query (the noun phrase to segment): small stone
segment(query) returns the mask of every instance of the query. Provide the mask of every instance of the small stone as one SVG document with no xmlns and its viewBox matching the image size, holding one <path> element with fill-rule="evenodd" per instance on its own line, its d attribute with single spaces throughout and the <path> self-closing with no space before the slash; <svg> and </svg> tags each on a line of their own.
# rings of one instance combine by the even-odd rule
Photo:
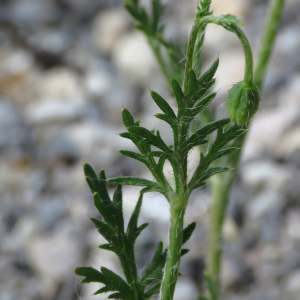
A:
<svg viewBox="0 0 300 300">
<path fill-rule="evenodd" d="M 133 32 L 135 33 L 128 34 L 122 38 L 118 40 L 114 49 L 112 53 L 113 60 L 116 65 L 126 77 L 127 81 L 143 83 L 149 78 L 153 70 L 156 65 L 156 62 L 144 36 L 139 32 Z"/>
<path fill-rule="evenodd" d="M 130 19 L 126 11 L 122 8 L 115 8 L 113 9 L 108 9 L 104 10 L 97 15 L 94 20 L 92 26 L 92 32 L 93 42 L 96 48 L 102 52 L 110 54 L 116 43 L 128 29 L 130 23 Z"/>
<path fill-rule="evenodd" d="M 285 286 L 286 292 L 287 292 L 296 296 L 299 296 L 300 290 L 300 271 L 299 269 L 288 275 L 288 276 L 285 282 Z M 292 298 L 295 299 L 297 298 Z"/>
<path fill-rule="evenodd" d="M 82 112 L 84 111 L 84 107 L 81 103 L 77 103 L 67 102 L 57 99 L 45 99 L 39 103 L 35 103 L 28 107 L 26 113 L 28 123 L 34 124 L 53 123 L 62 122 L 62 123 L 70 121 L 75 120 L 80 117 Z"/>
<path fill-rule="evenodd" d="M 256 161 L 258 162 L 249 163 L 243 166 L 241 175 L 244 182 L 248 187 L 252 188 L 253 191 L 258 191 L 262 189 L 270 189 L 274 191 L 281 191 L 285 189 L 293 178 L 293 174 L 288 168 L 284 166 L 278 165 L 269 161 Z"/>
</svg>

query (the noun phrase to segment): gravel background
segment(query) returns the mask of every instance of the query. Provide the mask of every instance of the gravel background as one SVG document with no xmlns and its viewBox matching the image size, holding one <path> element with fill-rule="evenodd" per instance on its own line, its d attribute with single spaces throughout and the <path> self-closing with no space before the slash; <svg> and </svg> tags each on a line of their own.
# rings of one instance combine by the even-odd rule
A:
<svg viewBox="0 0 300 300">
<path fill-rule="evenodd" d="M 150 88 L 168 98 L 167 88 L 143 36 L 133 28 L 131 19 L 118 0 L 2 0 L 0 4 L 0 179 L 0 300 L 45 300 L 106 299 L 105 295 L 91 296 L 98 287 L 91 284 L 83 287 L 73 273 L 74 267 L 84 265 L 103 266 L 119 271 L 118 261 L 112 253 L 97 249 L 98 245 L 103 242 L 87 216 L 97 216 L 82 170 L 82 163 L 87 160 L 97 171 L 104 167 L 109 177 L 120 175 L 138 175 L 151 178 L 141 164 L 121 156 L 117 149 L 134 149 L 131 143 L 116 135 L 124 130 L 121 120 L 121 107 L 126 107 L 147 127 L 159 126 L 165 139 L 170 138 L 170 131 L 152 116 L 157 110 L 149 95 Z M 279 34 L 264 87 L 263 102 L 251 126 L 237 178 L 233 188 L 224 231 L 225 240 L 222 278 L 224 291 L 223 300 L 300 300 L 300 70 L 300 3 L 296 0 L 287 0 Z M 189 244 L 191 251 L 182 261 L 181 276 L 176 291 L 176 300 L 193 300 L 203 284 L 202 275 L 207 244 L 207 230 L 210 195 L 208 187 L 193 194 L 186 216 L 186 224 L 197 220 L 197 229 Z M 228 88 L 243 77 L 244 59 L 240 45 L 234 36 L 215 26 L 209 26 L 203 54 L 204 65 L 209 65 L 218 54 L 221 60 L 215 89 L 220 91 L 215 102 L 220 116 L 225 116 L 224 103 Z M 168 205 L 162 196 L 148 194 L 144 199 L 141 220 L 151 223 L 138 240 L 137 251 L 138 262 L 141 269 L 149 262 L 159 239 L 166 240 L 168 227 Z M 214 13 L 232 13 L 243 19 L 246 32 L 256 55 L 269 0 L 213 0 Z M 165 19 L 168 35 L 175 39 L 186 39 L 192 25 L 196 1 L 170 0 Z M 124 211 L 129 216 L 136 202 L 139 190 L 127 187 L 124 193 Z"/>
</svg>

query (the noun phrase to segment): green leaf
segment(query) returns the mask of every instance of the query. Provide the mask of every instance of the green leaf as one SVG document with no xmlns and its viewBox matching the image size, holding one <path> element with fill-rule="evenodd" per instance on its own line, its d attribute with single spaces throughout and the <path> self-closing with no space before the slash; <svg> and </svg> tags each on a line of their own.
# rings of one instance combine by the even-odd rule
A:
<svg viewBox="0 0 300 300">
<path fill-rule="evenodd" d="M 173 110 L 170 106 L 160 95 L 153 91 L 150 92 L 150 93 L 152 97 L 155 102 L 159 107 L 165 114 L 167 116 L 172 119 L 176 120 L 177 119 L 175 114 Z"/>
<path fill-rule="evenodd" d="M 97 176 L 93 168 L 88 163 L 84 163 L 83 167 L 85 176 L 88 177 L 90 177 L 92 179 L 97 179 Z"/>
<path fill-rule="evenodd" d="M 165 114 L 155 114 L 154 116 L 157 118 L 162 120 L 166 122 L 172 127 L 177 126 L 177 119 L 175 119 Z"/>
<path fill-rule="evenodd" d="M 178 82 L 174 79 L 172 79 L 171 82 L 172 87 L 174 92 L 178 107 L 178 118 L 180 117 L 185 108 L 184 95 L 182 90 Z"/>
<path fill-rule="evenodd" d="M 211 168 L 210 168 L 205 172 L 201 175 L 200 180 L 200 181 L 204 181 L 210 177 L 218 173 L 226 172 L 230 169 L 222 167 L 213 167 Z"/>
<path fill-rule="evenodd" d="M 218 300 L 218 288 L 216 283 L 208 274 L 204 274 L 206 284 L 207 288 L 210 293 L 211 297 L 211 300 Z"/>
<path fill-rule="evenodd" d="M 157 135 L 155 135 L 145 128 L 141 127 L 134 126 L 130 126 L 129 128 L 128 126 L 128 131 L 132 133 L 136 134 L 146 139 L 144 141 L 168 153 L 172 153 L 172 152 L 166 145 L 161 138 L 158 131 L 157 130 Z"/>
<path fill-rule="evenodd" d="M 187 249 L 181 249 L 181 256 L 183 256 L 189 252 L 191 250 Z"/>
<path fill-rule="evenodd" d="M 76 275 L 86 277 L 80 282 L 83 283 L 88 283 L 93 282 L 106 283 L 106 279 L 104 275 L 102 273 L 95 269 L 91 267 L 79 267 L 74 269 L 74 271 Z"/>
<path fill-rule="evenodd" d="M 167 251 L 163 251 L 163 244 L 161 240 L 158 244 L 152 260 L 148 266 L 144 271 L 141 276 L 139 280 L 139 282 L 147 284 L 147 285 L 159 279 L 161 279 L 163 274 L 162 271 L 166 261 L 166 257 Z"/>
<path fill-rule="evenodd" d="M 196 222 L 193 222 L 187 226 L 183 231 L 182 245 L 186 243 L 189 239 L 194 231 L 196 227 Z"/>
<path fill-rule="evenodd" d="M 165 5 L 161 5 L 163 4 L 159 1 L 161 0 L 152 0 L 152 16 L 153 22 L 152 20 L 153 32 L 155 33 L 158 31 L 160 20 L 162 16 L 164 11 Z"/>
<path fill-rule="evenodd" d="M 206 185 L 206 182 L 198 182 L 198 183 L 194 185 L 193 189 L 195 189 Z"/>
<path fill-rule="evenodd" d="M 142 194 L 144 194 L 150 192 L 157 192 L 163 194 L 164 196 L 166 192 L 161 187 L 157 186 L 149 186 L 144 188 L 139 192 Z"/>
<path fill-rule="evenodd" d="M 125 291 L 129 289 L 129 287 L 127 283 L 118 275 L 105 267 L 101 267 L 101 271 L 104 276 L 105 276 L 107 281 L 111 283 L 109 284 L 113 287 L 112 288 L 111 290 L 120 291 Z"/>
<path fill-rule="evenodd" d="M 199 300 L 210 300 L 202 295 L 198 295 L 197 298 Z"/>
<path fill-rule="evenodd" d="M 205 72 L 204 72 L 198 80 L 198 82 L 202 84 L 203 85 L 205 85 L 212 81 L 213 78 L 219 65 L 219 58 L 215 59 L 210 68 Z"/>
<path fill-rule="evenodd" d="M 214 23 L 222 26 L 226 29 L 229 29 L 227 28 L 233 25 L 236 25 L 243 26 L 243 22 L 235 16 L 230 14 L 226 14 L 226 15 L 215 16 L 215 18 Z"/>
<path fill-rule="evenodd" d="M 145 293 L 145 298 L 147 299 L 151 298 L 151 296 L 155 294 L 155 293 L 159 291 L 161 285 L 161 281 L 160 281 L 156 283 L 148 289 Z"/>
<path fill-rule="evenodd" d="M 123 108 L 122 111 L 122 116 L 123 122 L 125 126 L 125 127 L 134 126 L 135 124 L 134 119 L 130 113 L 127 109 Z"/>
<path fill-rule="evenodd" d="M 143 198 L 143 195 L 140 195 L 134 210 L 132 214 L 129 222 L 127 227 L 126 234 L 130 243 L 134 244 L 135 241 L 137 237 L 138 237 L 142 230 L 148 226 L 148 224 L 146 223 L 139 227 L 137 226 Z"/>
<path fill-rule="evenodd" d="M 164 152 L 160 151 L 151 151 L 147 154 L 154 157 L 166 157 L 166 154 Z"/>
<path fill-rule="evenodd" d="M 222 149 L 217 152 L 212 158 L 211 160 L 213 161 L 221 157 L 232 153 L 240 149 L 235 147 L 234 147 L 230 147 L 228 148 Z"/>
<path fill-rule="evenodd" d="M 122 293 L 116 292 L 118 293 L 114 293 L 108 296 L 107 299 L 124 299 L 124 294 Z"/>
<path fill-rule="evenodd" d="M 137 160 L 145 164 L 147 164 L 147 159 L 142 155 L 138 153 L 130 151 L 124 150 L 119 150 L 119 151 L 121 154 Z"/>
<path fill-rule="evenodd" d="M 210 102 L 214 99 L 217 93 L 212 93 L 206 96 L 207 97 L 202 98 L 198 101 L 197 101 L 191 110 L 190 113 L 191 116 L 195 116 L 199 113 L 204 109 L 205 109 Z"/>
<path fill-rule="evenodd" d="M 199 129 L 186 141 L 186 145 L 185 145 L 187 149 L 190 149 L 195 146 L 199 145 L 199 142 L 203 139 L 209 134 L 213 132 L 217 129 L 229 123 L 230 121 L 230 119 L 223 119 L 213 122 L 212 122 L 204 126 Z"/>
<path fill-rule="evenodd" d="M 110 225 L 103 222 L 99 220 L 94 218 L 90 218 L 91 220 L 94 224 L 99 233 L 109 242 L 112 242 L 113 236 L 114 238 L 117 234 L 116 230 L 111 226 Z"/>
<path fill-rule="evenodd" d="M 196 75 L 193 69 L 192 69 L 187 72 L 188 81 L 188 86 L 187 91 L 185 95 L 187 97 L 192 97 L 190 96 L 194 95 L 195 91 L 198 87 L 198 82 L 196 76 Z"/>
<path fill-rule="evenodd" d="M 94 202 L 95 207 L 97 208 L 99 212 L 103 217 L 105 221 L 105 222 L 114 227 L 116 226 L 115 207 L 113 206 L 113 202 L 109 200 L 107 201 L 96 192 L 96 193 L 93 194 Z"/>
<path fill-rule="evenodd" d="M 157 187 L 159 188 L 160 186 L 155 182 L 137 177 L 126 176 L 128 177 L 118 177 L 106 180 L 110 183 L 114 184 L 127 185 L 142 186 Z"/>
</svg>

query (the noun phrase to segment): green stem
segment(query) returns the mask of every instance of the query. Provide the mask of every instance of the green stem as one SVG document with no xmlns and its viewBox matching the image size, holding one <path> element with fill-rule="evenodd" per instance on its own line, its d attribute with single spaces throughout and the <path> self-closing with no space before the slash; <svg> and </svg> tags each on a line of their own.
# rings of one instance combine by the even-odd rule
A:
<svg viewBox="0 0 300 300">
<path fill-rule="evenodd" d="M 171 209 L 170 207 L 171 214 L 170 218 L 169 239 L 168 251 L 164 274 L 161 287 L 159 299 L 162 300 L 172 300 L 174 295 L 175 288 L 178 276 L 181 254 L 182 241 L 183 233 L 183 223 L 185 211 L 186 199 L 180 197 L 177 199 L 173 198 L 171 202 Z"/>
<path fill-rule="evenodd" d="M 246 36 L 242 30 L 238 25 L 233 25 L 229 27 L 237 36 L 239 39 L 242 45 L 245 57 L 245 65 L 244 82 L 249 83 L 247 84 L 253 85 L 253 56 L 250 44 Z"/>
<path fill-rule="evenodd" d="M 215 282 L 219 288 L 219 282 L 220 266 L 222 250 L 222 228 L 226 210 L 230 188 L 229 180 L 229 176 L 227 177 L 220 175 L 215 175 L 211 180 L 212 200 L 210 216 L 209 239 L 208 259 L 208 263 L 207 272 Z"/>
<path fill-rule="evenodd" d="M 204 40 L 205 36 L 206 26 L 203 26 L 199 32 L 198 35 L 197 41 L 195 45 L 195 48 L 193 58 L 193 68 L 195 72 L 196 76 L 198 76 L 199 77 L 201 73 L 201 65 L 200 54 L 201 50 Z M 195 22 L 202 17 L 203 17 L 203 14 L 208 13 L 210 9 L 211 2 L 210 0 L 206 0 L 204 4 L 202 1 L 202 5 L 206 6 L 205 7 L 201 6 L 200 8 L 198 3 L 198 5 L 196 17 Z M 201 13 L 200 15 L 199 9 L 201 9 Z"/>
<path fill-rule="evenodd" d="M 222 252 L 222 229 L 230 192 L 231 188 L 236 172 L 236 168 L 238 164 L 241 152 L 241 151 L 231 154 L 228 158 L 228 162 L 227 167 L 234 169 L 231 172 L 213 176 L 211 181 L 212 197 L 212 203 L 209 236 L 209 250 L 208 267 L 207 267 L 209 275 L 219 284 L 220 269 Z M 267 65 L 270 59 L 271 52 L 275 39 L 278 30 L 278 26 L 283 9 L 284 0 L 273 0 L 261 43 L 257 66 L 255 70 L 254 81 L 257 86 L 261 89 Z M 242 149 L 246 135 L 246 134 L 237 139 L 233 145 Z"/>
<path fill-rule="evenodd" d="M 163 59 L 161 55 L 159 47 L 159 43 L 156 38 L 150 37 L 148 37 L 148 42 L 156 59 L 160 69 L 165 78 L 166 82 L 167 82 L 170 89 L 172 90 L 172 87 L 170 81 L 171 78 L 164 60 Z"/>
<path fill-rule="evenodd" d="M 226 212 L 227 205 L 229 200 L 229 196 L 232 184 L 236 174 L 236 167 L 240 158 L 241 149 L 234 154 L 236 155 L 229 155 L 226 166 L 232 170 L 227 173 L 218 174 L 212 177 L 210 181 L 212 194 L 212 203 L 210 216 L 209 237 L 209 242 L 208 261 L 207 272 L 217 284 L 218 290 L 220 290 L 220 271 L 222 251 L 222 230 Z M 240 149 L 243 144 L 246 135 L 244 134 L 235 140 L 232 146 L 236 147 Z"/>
<path fill-rule="evenodd" d="M 260 48 L 258 56 L 258 61 L 255 70 L 255 84 L 260 88 L 261 88 L 266 70 L 270 58 L 274 43 L 278 30 L 279 25 L 284 5 L 284 0 L 273 0 L 269 11 Z"/>
</svg>

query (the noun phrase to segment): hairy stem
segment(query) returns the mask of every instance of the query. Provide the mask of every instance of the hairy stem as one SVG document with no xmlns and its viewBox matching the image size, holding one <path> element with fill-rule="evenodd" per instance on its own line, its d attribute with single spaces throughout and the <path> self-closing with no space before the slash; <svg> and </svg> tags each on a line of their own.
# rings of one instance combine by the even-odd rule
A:
<svg viewBox="0 0 300 300">
<path fill-rule="evenodd" d="M 230 27 L 235 34 L 236 34 L 240 41 L 242 45 L 244 51 L 245 59 L 245 66 L 244 81 L 252 86 L 253 82 L 253 57 L 251 48 L 248 40 L 244 33 L 238 25 L 232 25 Z"/>
<path fill-rule="evenodd" d="M 206 26 L 202 26 L 204 27 L 199 31 L 197 40 L 195 46 L 194 54 L 193 59 L 193 68 L 195 72 L 195 74 L 199 77 L 201 73 L 201 65 L 200 54 L 201 50 L 204 40 L 205 36 Z M 205 1 L 201 2 L 203 3 L 198 3 L 197 12 L 195 22 L 200 18 L 203 17 L 202 13 L 208 13 L 210 9 L 211 2 L 212 1 L 209 0 Z M 201 14 L 199 14 L 199 10 L 201 10 Z M 203 4 L 202 5 L 202 6 L 199 5 Z"/>
<path fill-rule="evenodd" d="M 255 70 L 255 84 L 260 88 L 261 88 L 266 70 L 270 58 L 274 43 L 278 30 L 279 25 L 284 5 L 284 0 L 273 0 L 269 11 L 266 23 L 258 56 L 258 61 Z"/>
<path fill-rule="evenodd" d="M 172 300 L 174 295 L 175 288 L 178 276 L 181 254 L 182 241 L 183 233 L 183 222 L 184 218 L 185 210 L 186 199 L 175 199 L 173 198 L 171 202 L 171 214 L 170 219 L 169 238 L 169 242 L 167 258 L 164 274 L 161 287 L 159 299 L 162 300 Z M 179 201 L 180 205 L 173 205 L 178 201 Z"/>
<path fill-rule="evenodd" d="M 222 252 L 222 229 L 231 187 L 234 179 L 241 152 L 241 150 L 230 155 L 227 167 L 234 168 L 230 173 L 217 175 L 211 179 L 212 199 L 213 203 L 212 205 L 210 222 L 209 243 L 209 252 L 208 267 L 207 267 L 209 275 L 219 284 L 220 268 Z M 284 0 L 273 0 L 261 43 L 259 57 L 257 66 L 255 70 L 254 81 L 257 86 L 261 89 L 267 65 L 270 59 L 271 52 L 275 39 L 278 30 L 278 26 L 283 9 Z M 246 133 L 235 141 L 235 146 L 240 148 L 243 146 L 246 135 Z"/>
</svg>

